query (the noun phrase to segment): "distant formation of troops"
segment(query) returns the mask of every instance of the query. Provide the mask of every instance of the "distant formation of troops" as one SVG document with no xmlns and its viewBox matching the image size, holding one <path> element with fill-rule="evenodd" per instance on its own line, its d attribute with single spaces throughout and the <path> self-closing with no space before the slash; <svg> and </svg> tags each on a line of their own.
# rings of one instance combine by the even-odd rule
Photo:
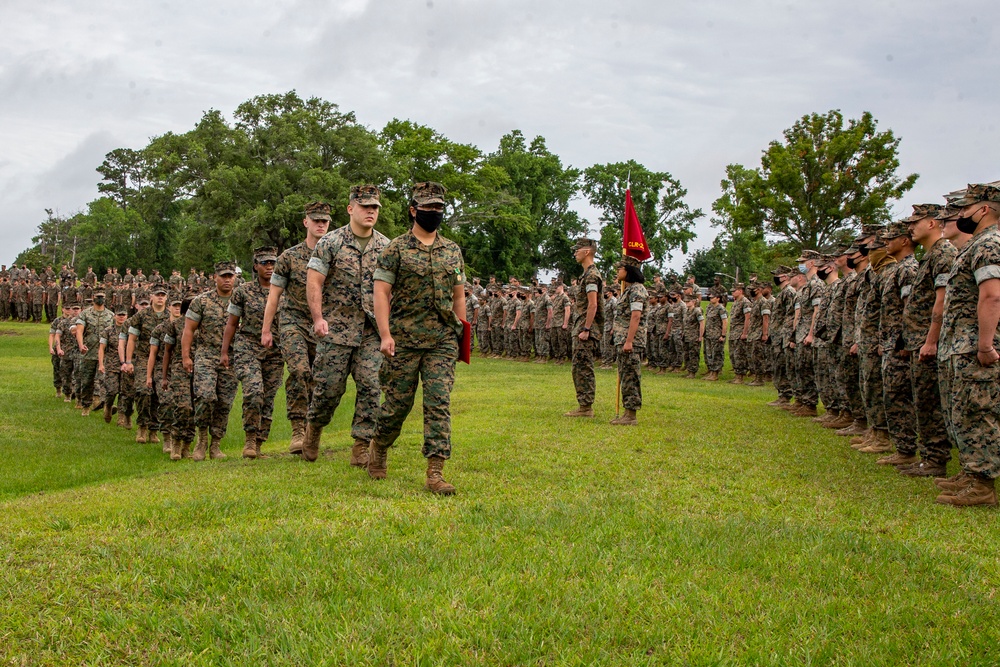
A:
<svg viewBox="0 0 1000 667">
<path fill-rule="evenodd" d="M 611 424 L 636 425 L 642 401 L 640 368 L 695 379 L 704 358 L 707 381 L 718 381 L 728 347 L 735 385 L 774 385 L 779 397 L 770 404 L 848 436 L 860 452 L 885 454 L 877 462 L 912 477 L 932 477 L 941 491 L 937 502 L 957 506 L 996 505 L 994 481 L 1000 474 L 998 324 L 1000 313 L 1000 182 L 975 184 L 945 195 L 945 204 L 915 204 L 911 216 L 883 227 L 865 225 L 852 244 L 829 254 L 804 249 L 795 267 L 776 266 L 768 282 L 754 277 L 727 290 L 718 279 L 707 291 L 708 305 L 693 278 L 666 286 L 658 277 L 647 287 L 640 262 L 626 255 L 618 264 L 614 284 L 608 285 L 595 266 L 596 240 L 579 238 L 572 251 L 583 272 L 568 284 L 466 282 L 460 249 L 436 232 L 444 215 L 444 187 L 433 183 L 415 184 L 410 204 L 411 230 L 392 241 L 375 231 L 381 195 L 373 185 L 352 187 L 349 224 L 328 233 L 330 205 L 313 202 L 305 211 L 306 241 L 281 253 L 267 246 L 254 252 L 254 280 L 238 285 L 234 263 L 220 262 L 210 278 L 192 271 L 188 278 L 109 272 L 101 285 L 90 270 L 80 284 L 65 266 L 50 300 L 47 295 L 55 276 L 36 276 L 23 268 L 0 273 L 0 299 L 7 317 L 27 319 L 37 311 L 22 306 L 27 285 L 37 283 L 42 307 L 61 302 L 63 317 L 51 316 L 50 350 L 56 391 L 85 414 L 99 406 L 124 429 L 135 415 L 139 442 L 162 442 L 172 458 L 224 458 L 219 446 L 239 382 L 243 388 L 244 458 L 258 458 L 270 432 L 274 398 L 287 366 L 287 413 L 293 432 L 290 450 L 313 462 L 319 455 L 320 435 L 340 403 L 350 374 L 357 386 L 350 462 L 378 480 L 386 476 L 388 453 L 413 405 L 417 385 L 423 386 L 427 488 L 437 493 L 454 493 L 440 472 L 451 453 L 450 395 L 464 322 L 470 326 L 482 356 L 561 364 L 570 359 L 577 406 L 566 417 L 594 417 L 595 367 L 617 367 L 623 410 Z M 961 471 L 945 477 L 953 447 L 958 449 Z"/>
</svg>

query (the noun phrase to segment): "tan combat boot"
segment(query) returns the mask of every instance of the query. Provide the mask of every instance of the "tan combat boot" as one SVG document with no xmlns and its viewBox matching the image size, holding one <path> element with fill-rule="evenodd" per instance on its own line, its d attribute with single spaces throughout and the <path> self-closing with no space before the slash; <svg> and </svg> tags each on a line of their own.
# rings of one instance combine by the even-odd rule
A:
<svg viewBox="0 0 1000 667">
<path fill-rule="evenodd" d="M 756 387 L 765 386 L 765 384 L 762 380 L 761 376 L 759 374 L 754 377 L 755 378 L 746 385 Z M 776 403 L 772 402 L 768 405 L 776 405 Z M 781 400 L 780 398 L 777 400 Z"/>
<path fill-rule="evenodd" d="M 256 458 L 261 459 L 266 459 L 271 456 L 263 454 L 261 450 L 262 446 L 265 441 L 257 437 L 255 443 L 255 448 Z"/>
<path fill-rule="evenodd" d="M 861 453 L 886 453 L 892 451 L 893 446 L 887 432 L 882 429 L 875 429 L 872 441 L 865 447 L 859 450 Z"/>
<path fill-rule="evenodd" d="M 874 429 L 868 428 L 864 433 L 857 436 L 851 438 L 850 442 L 851 446 L 865 444 L 862 446 L 867 446 L 872 438 L 874 434 Z"/>
<path fill-rule="evenodd" d="M 313 462 L 317 460 L 320 448 L 320 441 L 323 427 L 311 423 L 307 423 L 301 453 L 303 460 Z"/>
<path fill-rule="evenodd" d="M 125 416 L 123 413 L 119 413 L 116 425 L 121 428 L 124 428 L 125 424 Z"/>
<path fill-rule="evenodd" d="M 969 484 L 969 475 L 963 471 L 961 471 L 957 474 L 948 478 L 937 478 L 933 481 L 937 487 L 945 491 L 954 492 L 963 488 Z"/>
<path fill-rule="evenodd" d="M 194 461 L 201 461 L 205 460 L 207 454 L 209 437 L 207 428 L 199 428 L 196 445 L 192 457 Z"/>
<path fill-rule="evenodd" d="M 945 491 L 936 498 L 936 502 L 956 506 L 997 506 L 997 499 L 995 488 L 995 480 L 970 475 L 967 479 L 969 483 L 962 488 L 951 492 Z"/>
<path fill-rule="evenodd" d="M 81 416 L 86 417 L 88 417 L 91 411 L 89 407 L 84 407 L 81 412 Z"/>
<path fill-rule="evenodd" d="M 222 460 L 226 458 L 226 455 L 221 450 L 221 438 L 217 438 L 212 435 L 209 450 L 209 455 L 210 459 L 215 459 Z"/>
<path fill-rule="evenodd" d="M 112 410 L 112 406 L 109 404 L 105 404 L 103 411 L 103 417 L 105 422 L 110 424 L 113 415 Z"/>
<path fill-rule="evenodd" d="M 154 430 L 150 430 L 147 432 L 148 442 L 152 443 L 157 444 L 161 442 L 157 434 L 158 432 Z"/>
<path fill-rule="evenodd" d="M 350 463 L 351 467 L 367 468 L 369 457 L 369 443 L 359 439 L 356 439 L 352 447 Z"/>
<path fill-rule="evenodd" d="M 168 432 L 164 432 L 162 442 L 162 453 L 171 453 L 172 437 Z M 151 440 L 151 442 L 155 442 L 157 440 Z M 153 432 L 153 433 L 155 437 L 155 432 Z"/>
<path fill-rule="evenodd" d="M 190 447 L 191 443 L 188 441 L 182 441 L 180 447 L 180 453 L 182 459 L 188 459 L 192 458 Z"/>
<path fill-rule="evenodd" d="M 451 495 L 455 494 L 456 490 L 454 486 L 444 480 L 442 476 L 442 471 L 445 459 L 436 456 L 428 457 L 428 465 L 426 478 L 425 489 L 439 495 Z"/>
<path fill-rule="evenodd" d="M 170 456 L 170 460 L 175 461 L 181 460 L 182 456 L 182 442 L 176 438 L 171 438 Z"/>
<path fill-rule="evenodd" d="M 125 417 L 123 428 L 126 430 L 131 430 L 132 428 L 132 423 L 131 416 L 127 415 Z"/>
<path fill-rule="evenodd" d="M 851 437 L 865 434 L 867 431 L 867 421 L 863 418 L 859 419 L 854 419 L 850 425 L 835 431 L 836 435 L 844 437 Z"/>
<path fill-rule="evenodd" d="M 800 407 L 791 414 L 801 417 L 817 417 L 817 411 L 816 406 L 804 405 L 800 405 Z"/>
<path fill-rule="evenodd" d="M 854 422 L 853 416 L 849 410 L 842 410 L 837 417 L 837 418 L 828 422 L 823 424 L 823 428 L 836 429 L 846 428 L 852 425 Z"/>
<path fill-rule="evenodd" d="M 370 445 L 369 450 L 369 457 L 367 469 L 370 479 L 377 480 L 385 479 L 387 475 L 387 462 L 388 448 L 378 447 L 373 439 Z"/>
<path fill-rule="evenodd" d="M 788 404 L 789 402 L 787 398 L 780 396 L 775 400 L 766 404 L 773 407 L 780 407 Z"/>
<path fill-rule="evenodd" d="M 728 383 L 738 385 L 743 384 L 743 380 L 744 376 L 743 374 L 738 374 Z"/>
<path fill-rule="evenodd" d="M 137 443 L 143 444 L 148 442 L 148 431 L 147 427 L 139 426 L 136 434 L 135 441 Z"/>
<path fill-rule="evenodd" d="M 626 409 L 623 415 L 611 420 L 609 424 L 616 425 L 637 425 L 638 423 L 636 413 L 637 411 Z"/>
<path fill-rule="evenodd" d="M 257 443 L 256 434 L 249 432 L 245 432 L 245 445 L 242 452 L 242 457 L 249 459 L 257 459 Z"/>
<path fill-rule="evenodd" d="M 919 462 L 919 458 L 914 455 L 905 455 L 897 452 L 891 455 L 879 458 L 875 463 L 879 465 L 890 465 L 894 466 L 909 465 Z"/>
<path fill-rule="evenodd" d="M 594 417 L 594 412 L 591 405 L 580 405 L 577 409 L 572 411 L 567 412 L 562 416 L 569 417 Z"/>
<path fill-rule="evenodd" d="M 303 442 L 305 437 L 306 425 L 305 420 L 291 420 L 292 431 L 292 435 L 289 447 L 289 452 L 292 454 L 302 454 Z"/>
</svg>

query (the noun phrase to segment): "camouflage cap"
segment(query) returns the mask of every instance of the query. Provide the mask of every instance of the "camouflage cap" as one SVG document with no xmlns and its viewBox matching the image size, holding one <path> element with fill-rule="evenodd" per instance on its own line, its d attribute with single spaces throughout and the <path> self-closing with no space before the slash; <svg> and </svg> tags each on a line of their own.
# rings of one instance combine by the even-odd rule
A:
<svg viewBox="0 0 1000 667">
<path fill-rule="evenodd" d="M 900 237 L 901 236 L 909 236 L 909 229 L 907 224 L 902 221 L 890 223 L 878 237 L 883 240 L 888 240 Z"/>
<path fill-rule="evenodd" d="M 117 306 L 114 311 L 116 315 L 123 315 L 127 316 L 128 312 L 128 308 L 123 305 Z"/>
<path fill-rule="evenodd" d="M 574 252 L 577 250 L 584 248 L 590 248 L 596 250 L 597 246 L 597 241 L 593 239 L 583 237 L 578 239 L 577 239 L 573 247 Z"/>
<path fill-rule="evenodd" d="M 863 240 L 872 236 L 878 236 L 885 228 L 881 225 L 863 225 L 859 236 L 852 240 L 856 244 L 862 242 Z"/>
<path fill-rule="evenodd" d="M 355 185 L 351 187 L 349 200 L 353 202 L 355 201 L 362 206 L 381 206 L 380 199 L 380 190 L 377 186 L 368 184 L 362 185 Z"/>
<path fill-rule="evenodd" d="M 306 205 L 304 213 L 306 217 L 316 220 L 332 221 L 330 205 L 324 202 L 314 201 Z"/>
<path fill-rule="evenodd" d="M 411 196 L 417 205 L 440 204 L 446 204 L 444 197 L 447 191 L 442 184 L 434 182 L 421 182 L 413 185 L 411 191 Z"/>
<path fill-rule="evenodd" d="M 253 259 L 254 263 L 260 263 L 268 261 L 276 261 L 278 254 L 277 249 L 273 246 L 262 246 L 257 248 L 253 252 L 254 257 Z"/>
<path fill-rule="evenodd" d="M 183 301 L 183 297 L 179 293 L 175 293 L 170 296 L 167 303 L 171 306 L 174 305 L 180 305 Z"/>
<path fill-rule="evenodd" d="M 104 289 L 97 289 L 93 294 L 94 297 L 99 297 L 97 296 L 106 297 L 106 293 Z"/>
<path fill-rule="evenodd" d="M 774 276 L 779 276 L 791 274 L 793 272 L 791 268 L 787 266 L 783 265 L 779 265 L 770 272 Z"/>
<path fill-rule="evenodd" d="M 949 201 L 949 205 L 963 207 L 978 203 L 987 201 L 992 202 L 1000 202 L 1000 181 L 993 181 L 995 182 L 976 184 L 969 184 L 963 194 L 953 201 Z"/>
<path fill-rule="evenodd" d="M 137 305 L 141 305 L 148 306 L 150 305 L 150 300 L 146 297 L 142 297 L 137 301 Z"/>
<path fill-rule="evenodd" d="M 928 217 L 932 217 L 938 213 L 943 207 L 941 204 L 914 204 L 912 207 L 913 211 L 911 215 L 903 219 L 902 222 L 907 223 L 914 223 Z"/>
<path fill-rule="evenodd" d="M 860 250 L 857 246 L 853 245 L 845 250 L 843 254 L 849 256 L 851 256 L 860 252 Z"/>
<path fill-rule="evenodd" d="M 955 219 L 962 213 L 962 207 L 957 207 L 949 205 L 945 205 L 934 217 L 935 219 L 941 221 Z"/>
<path fill-rule="evenodd" d="M 733 291 L 738 290 L 745 290 L 746 288 L 745 284 L 741 282 L 735 282 L 732 288 Z"/>
<path fill-rule="evenodd" d="M 155 284 L 150 290 L 150 294 L 153 295 L 158 294 L 162 294 L 167 295 L 168 291 L 167 287 L 163 284 Z"/>
<path fill-rule="evenodd" d="M 225 260 L 215 263 L 215 274 L 217 275 L 236 274 L 236 266 L 235 262 Z"/>
<path fill-rule="evenodd" d="M 822 259 L 822 255 L 817 251 L 808 249 L 801 250 L 800 256 L 797 261 L 809 261 L 818 260 Z"/>
<path fill-rule="evenodd" d="M 616 264 L 616 268 L 622 268 L 630 266 L 636 268 L 641 268 L 641 262 L 637 259 L 630 256 L 626 255 Z"/>
</svg>

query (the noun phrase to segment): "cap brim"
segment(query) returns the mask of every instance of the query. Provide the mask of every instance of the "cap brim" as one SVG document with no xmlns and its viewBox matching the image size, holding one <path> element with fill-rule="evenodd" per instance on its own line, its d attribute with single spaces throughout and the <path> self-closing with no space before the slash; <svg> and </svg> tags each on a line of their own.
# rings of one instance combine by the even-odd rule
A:
<svg viewBox="0 0 1000 667">
<path fill-rule="evenodd" d="M 218 271 L 217 270 L 216 275 L 235 275 L 235 271 L 234 270 L 224 269 L 225 270 Z"/>
<path fill-rule="evenodd" d="M 254 260 L 256 263 L 260 263 L 268 261 L 276 262 L 277 258 L 276 256 L 272 256 L 268 255 L 270 256 L 259 257 Z"/>
<path fill-rule="evenodd" d="M 307 214 L 307 218 L 308 217 L 313 220 L 320 220 L 330 222 L 332 222 L 332 217 L 327 214 Z"/>
<path fill-rule="evenodd" d="M 416 200 L 418 206 L 432 204 L 436 204 L 447 205 L 446 201 L 439 197 L 433 197 L 428 199 Z"/>
<path fill-rule="evenodd" d="M 376 200 L 371 200 L 355 199 L 354 202 L 360 205 L 365 206 L 372 206 L 381 207 L 380 201 Z"/>
</svg>

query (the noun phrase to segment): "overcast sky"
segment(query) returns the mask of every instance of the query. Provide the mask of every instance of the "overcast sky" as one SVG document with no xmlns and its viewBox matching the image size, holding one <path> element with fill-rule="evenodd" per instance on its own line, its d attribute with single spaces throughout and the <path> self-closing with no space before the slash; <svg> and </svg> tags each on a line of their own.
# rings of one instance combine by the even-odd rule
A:
<svg viewBox="0 0 1000 667">
<path fill-rule="evenodd" d="M 901 137 L 902 173 L 920 173 L 916 188 L 897 207 L 898 213 L 970 182 L 997 180 L 1000 49 L 997 38 L 1000 4 L 995 1 L 867 0 L 776 2 L 758 0 L 685 2 L 662 0 L 556 2 L 543 0 L 218 0 L 157 2 L 114 0 L 0 0 L 0 263 L 8 264 L 26 247 L 46 207 L 71 215 L 96 197 L 97 165 L 115 147 L 141 148 L 156 134 L 189 131 L 205 110 L 216 108 L 229 117 L 239 103 L 255 95 L 292 90 L 333 101 L 375 130 L 396 116 L 429 125 L 453 140 L 493 150 L 502 134 L 516 128 L 530 138 L 540 134 L 565 163 L 578 167 L 633 158 L 652 169 L 670 171 L 689 190 L 688 203 L 709 213 L 728 162 L 758 167 L 761 149 L 804 114 L 838 108 L 851 118 L 866 110 Z M 694 247 L 708 246 L 716 234 L 705 216 Z"/>
</svg>

